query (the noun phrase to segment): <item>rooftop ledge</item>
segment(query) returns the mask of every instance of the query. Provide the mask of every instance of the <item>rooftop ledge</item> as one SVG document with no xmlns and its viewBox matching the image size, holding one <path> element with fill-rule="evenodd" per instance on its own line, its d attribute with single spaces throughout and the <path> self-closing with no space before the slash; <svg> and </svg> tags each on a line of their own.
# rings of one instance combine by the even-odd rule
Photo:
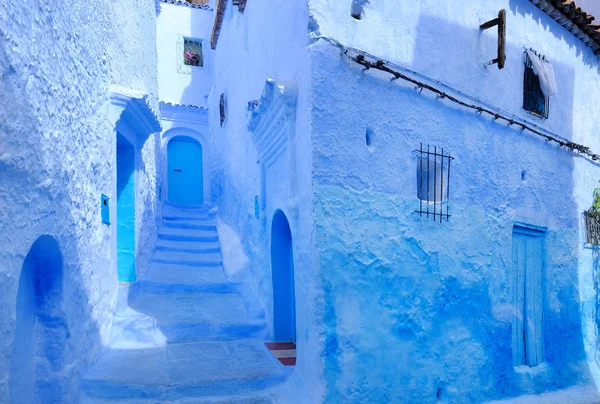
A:
<svg viewBox="0 0 600 404">
<path fill-rule="evenodd" d="M 197 9 L 207 10 L 211 11 L 213 9 L 208 5 L 208 1 L 202 0 L 160 0 L 161 2 L 171 4 L 177 5 L 184 6 Z"/>
</svg>

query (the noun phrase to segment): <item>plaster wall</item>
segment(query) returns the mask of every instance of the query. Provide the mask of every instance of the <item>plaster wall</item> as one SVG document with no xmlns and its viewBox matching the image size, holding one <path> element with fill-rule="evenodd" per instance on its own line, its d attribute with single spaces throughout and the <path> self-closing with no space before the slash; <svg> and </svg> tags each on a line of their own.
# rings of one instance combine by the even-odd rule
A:
<svg viewBox="0 0 600 404">
<path fill-rule="evenodd" d="M 292 234 L 295 276 L 296 313 L 298 357 L 290 388 L 304 388 L 302 392 L 288 397 L 289 402 L 320 402 L 323 394 L 321 378 L 322 365 L 320 352 L 322 297 L 318 283 L 314 245 L 314 227 L 311 203 L 312 197 L 309 92 L 310 79 L 307 46 L 308 9 L 305 2 L 278 0 L 271 1 L 249 1 L 243 14 L 229 2 L 224 14 L 224 20 L 214 57 L 215 78 L 209 97 L 209 123 L 213 154 L 211 196 L 213 203 L 219 207 L 220 227 L 230 229 L 236 233 L 241 241 L 243 258 L 239 256 L 236 262 L 247 264 L 230 272 L 238 279 L 247 281 L 258 297 L 271 321 L 273 300 L 270 256 L 271 220 L 276 210 L 281 209 L 289 220 Z M 286 118 L 282 124 L 291 124 L 295 135 L 294 151 L 289 147 L 271 164 L 264 177 L 267 184 L 263 195 L 261 177 L 261 161 L 248 128 L 248 102 L 259 101 L 266 87 L 268 78 L 295 82 L 297 86 L 297 101 L 295 120 Z M 220 94 L 226 95 L 226 120 L 221 128 L 219 113 Z M 294 175 L 297 181 L 296 200 L 292 201 L 289 184 Z M 255 218 L 255 199 L 259 206 L 259 218 Z M 295 168 L 289 166 L 292 161 L 296 162 Z"/>
<path fill-rule="evenodd" d="M 596 382 L 598 290 L 596 251 L 584 248 L 582 211 L 590 207 L 600 171 L 596 163 L 525 132 L 498 123 L 406 84 L 390 81 L 390 75 L 366 72 L 328 41 L 315 39 L 310 49 L 316 238 L 325 297 L 325 360 L 326 402 L 478 402 Z M 593 100 L 598 92 L 598 62 L 589 48 L 528 1 L 463 2 L 371 0 L 365 7 L 362 21 L 350 17 L 350 1 L 334 2 L 310 0 L 313 37 L 330 37 L 432 78 L 425 81 L 459 96 L 453 88 L 550 132 L 600 151 Z M 514 368 L 512 361 L 512 329 L 515 287 L 512 260 L 512 228 L 517 221 L 547 227 L 543 281 L 546 362 L 534 368 Z M 439 224 L 414 212 L 418 209 L 415 149 L 422 143 L 443 148 L 452 155 L 450 221 Z M 554 65 L 559 91 L 551 101 L 548 121 L 522 111 L 523 47 L 538 49 Z M 506 69 L 483 65 L 496 56 L 496 31 L 479 32 L 479 24 L 496 17 L 500 8 L 508 10 Z M 366 131 L 371 133 L 371 146 L 366 146 Z"/>
<path fill-rule="evenodd" d="M 207 106 L 208 93 L 212 83 L 212 59 L 210 47 L 210 39 L 214 18 L 214 11 L 167 3 L 160 3 L 160 11 L 156 23 L 157 37 L 159 96 L 161 101 L 184 105 Z M 204 67 L 192 67 L 183 65 L 182 41 L 184 37 L 201 40 L 204 60 Z"/>
<path fill-rule="evenodd" d="M 57 239 L 63 258 L 63 302 L 68 330 L 64 351 L 64 378 L 59 386 L 64 402 L 75 402 L 78 395 L 79 376 L 96 357 L 109 335 L 111 317 L 117 290 L 115 237 L 116 147 L 115 122 L 109 118 L 109 85 L 116 84 L 146 93 L 156 100 L 155 6 L 153 0 L 49 2 L 28 0 L 15 5 L 0 4 L 0 122 L 0 306 L 0 402 L 9 402 L 8 378 L 15 327 L 18 284 L 25 258 L 34 241 L 44 233 Z M 138 268 L 148 261 L 149 243 L 155 239 L 157 211 L 154 170 L 158 139 L 152 135 L 140 149 L 136 177 L 138 193 L 138 232 L 145 235 L 138 240 Z M 101 192 L 111 197 L 111 226 L 101 225 L 100 206 Z"/>
</svg>

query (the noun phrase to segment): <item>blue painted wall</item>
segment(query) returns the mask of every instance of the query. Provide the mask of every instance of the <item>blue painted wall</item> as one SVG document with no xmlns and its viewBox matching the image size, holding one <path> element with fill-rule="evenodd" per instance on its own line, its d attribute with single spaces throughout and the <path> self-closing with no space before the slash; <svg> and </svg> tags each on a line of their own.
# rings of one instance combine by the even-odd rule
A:
<svg viewBox="0 0 600 404">
<path fill-rule="evenodd" d="M 16 329 L 9 378 L 9 403 L 14 404 L 23 404 L 64 402 L 66 385 L 63 375 L 65 342 L 68 335 L 68 328 L 63 307 L 63 266 L 62 255 L 57 242 L 53 237 L 45 235 L 38 238 L 31 248 L 24 261 L 19 282 L 16 310 L 17 314 Z"/>
<path fill-rule="evenodd" d="M 203 184 L 202 147 L 197 141 L 189 137 L 183 136 L 176 136 L 168 143 L 168 185 L 169 201 L 178 204 L 203 204 Z"/>
<path fill-rule="evenodd" d="M 119 282 L 136 282 L 136 227 L 135 166 L 135 151 L 132 145 L 120 135 L 118 135 L 117 144 L 117 258 L 118 278 Z"/>
<path fill-rule="evenodd" d="M 273 311 L 274 337 L 275 341 L 296 342 L 296 329 L 295 306 L 293 250 L 293 242 L 288 220 L 285 215 L 281 210 L 277 210 L 274 215 L 272 224 L 271 243 L 271 257 L 273 292 Z"/>
</svg>

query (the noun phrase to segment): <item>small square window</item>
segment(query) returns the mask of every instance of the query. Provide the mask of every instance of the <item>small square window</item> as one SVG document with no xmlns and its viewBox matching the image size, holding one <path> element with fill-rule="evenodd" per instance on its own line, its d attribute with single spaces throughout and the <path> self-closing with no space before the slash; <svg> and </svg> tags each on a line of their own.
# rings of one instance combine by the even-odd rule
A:
<svg viewBox="0 0 600 404">
<path fill-rule="evenodd" d="M 525 54 L 526 57 L 524 70 L 524 85 L 523 108 L 534 115 L 547 119 L 549 115 L 549 98 L 545 96 L 542 90 L 539 77 L 535 73 L 532 66 L 532 62 L 529 55 Z"/>
<path fill-rule="evenodd" d="M 199 67 L 203 67 L 204 63 L 202 49 L 202 41 L 188 38 L 184 38 L 183 55 L 183 64 L 188 66 Z"/>
</svg>

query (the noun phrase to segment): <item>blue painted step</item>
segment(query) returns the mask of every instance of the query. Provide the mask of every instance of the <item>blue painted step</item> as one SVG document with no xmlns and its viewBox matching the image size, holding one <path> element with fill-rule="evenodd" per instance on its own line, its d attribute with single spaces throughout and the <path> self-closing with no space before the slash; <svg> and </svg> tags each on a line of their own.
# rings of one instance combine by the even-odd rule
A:
<svg viewBox="0 0 600 404">
<path fill-rule="evenodd" d="M 86 396 L 108 399 L 137 399 L 144 398 L 175 401 L 180 398 L 237 395 L 264 390 L 286 380 L 288 374 L 284 368 L 268 351 L 262 341 L 246 340 L 248 341 L 208 342 L 168 345 L 164 347 L 140 349 L 106 349 L 99 360 L 86 374 L 80 387 Z"/>
</svg>

